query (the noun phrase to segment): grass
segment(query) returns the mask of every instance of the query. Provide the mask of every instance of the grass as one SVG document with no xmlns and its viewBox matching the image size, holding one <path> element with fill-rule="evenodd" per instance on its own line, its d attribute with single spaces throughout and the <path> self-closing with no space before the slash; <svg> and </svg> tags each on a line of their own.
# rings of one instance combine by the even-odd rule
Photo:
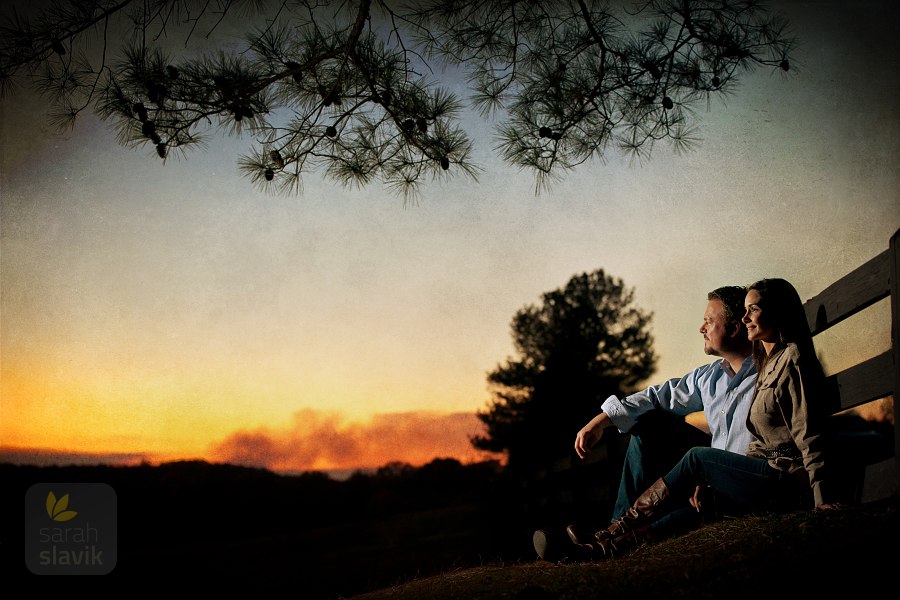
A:
<svg viewBox="0 0 900 600">
<path fill-rule="evenodd" d="M 627 556 L 603 562 L 564 564 L 537 560 L 515 564 L 490 564 L 447 572 L 356 596 L 353 600 L 477 600 L 500 599 L 525 600 L 559 600 L 665 598 L 669 599 L 736 598 L 794 598 L 816 594 L 860 594 L 866 590 L 897 590 L 900 586 L 898 574 L 897 497 L 831 512 L 805 512 L 726 519 L 678 537 L 641 547 Z"/>
</svg>

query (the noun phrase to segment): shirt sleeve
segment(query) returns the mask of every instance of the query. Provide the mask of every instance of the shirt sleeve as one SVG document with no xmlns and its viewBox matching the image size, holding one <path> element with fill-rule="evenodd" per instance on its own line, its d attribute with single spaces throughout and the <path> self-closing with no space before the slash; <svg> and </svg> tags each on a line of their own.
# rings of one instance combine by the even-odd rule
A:
<svg viewBox="0 0 900 600">
<path fill-rule="evenodd" d="M 642 391 L 629 395 L 622 399 L 614 395 L 609 396 L 602 404 L 602 409 L 621 433 L 625 433 L 631 430 L 640 416 L 652 410 L 659 409 L 679 415 L 686 415 L 703 409 L 702 392 L 704 386 L 709 386 L 713 369 L 720 368 L 717 363 L 699 367 L 680 378 L 673 378 L 661 384 L 649 387 Z"/>
</svg>

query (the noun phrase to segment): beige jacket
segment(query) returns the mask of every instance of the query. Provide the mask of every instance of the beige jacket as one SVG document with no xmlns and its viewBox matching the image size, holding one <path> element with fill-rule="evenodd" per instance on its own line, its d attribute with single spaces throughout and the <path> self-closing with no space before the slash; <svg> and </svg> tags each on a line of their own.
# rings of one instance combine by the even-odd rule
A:
<svg viewBox="0 0 900 600">
<path fill-rule="evenodd" d="M 825 429 L 827 414 L 824 379 L 818 365 L 810 364 L 815 357 L 803 357 L 795 344 L 788 344 L 784 349 L 774 351 L 759 375 L 756 395 L 750 408 L 748 418 L 748 428 L 755 439 L 750 444 L 747 455 L 767 458 L 773 468 L 800 476 L 806 470 L 816 506 L 829 501 L 826 484 Z"/>
</svg>

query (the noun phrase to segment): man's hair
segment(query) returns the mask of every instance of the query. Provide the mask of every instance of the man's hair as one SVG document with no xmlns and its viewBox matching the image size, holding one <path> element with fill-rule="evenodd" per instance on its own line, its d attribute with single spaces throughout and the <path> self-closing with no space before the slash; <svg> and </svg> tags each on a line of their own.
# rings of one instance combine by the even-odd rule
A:
<svg viewBox="0 0 900 600">
<path fill-rule="evenodd" d="M 722 302 L 724 306 L 724 315 L 727 323 L 742 322 L 742 318 L 745 313 L 744 303 L 748 288 L 740 286 L 725 286 L 716 289 L 708 293 L 708 301 L 714 300 L 718 300 Z"/>
</svg>

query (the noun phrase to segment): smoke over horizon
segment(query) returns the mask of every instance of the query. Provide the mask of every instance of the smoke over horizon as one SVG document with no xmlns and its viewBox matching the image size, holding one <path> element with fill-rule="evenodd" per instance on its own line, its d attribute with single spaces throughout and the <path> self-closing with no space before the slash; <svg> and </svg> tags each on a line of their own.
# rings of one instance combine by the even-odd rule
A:
<svg viewBox="0 0 900 600">
<path fill-rule="evenodd" d="M 211 446 L 207 456 L 218 461 L 279 471 L 340 470 L 377 467 L 393 462 L 402 462 L 417 466 L 439 458 L 454 458 L 465 463 L 495 457 L 472 447 L 470 437 L 483 432 L 483 425 L 473 413 L 402 412 L 376 415 L 366 422 L 347 422 L 337 413 L 305 409 L 295 413 L 292 425 L 285 429 L 262 428 L 237 431 L 221 442 Z"/>
</svg>

